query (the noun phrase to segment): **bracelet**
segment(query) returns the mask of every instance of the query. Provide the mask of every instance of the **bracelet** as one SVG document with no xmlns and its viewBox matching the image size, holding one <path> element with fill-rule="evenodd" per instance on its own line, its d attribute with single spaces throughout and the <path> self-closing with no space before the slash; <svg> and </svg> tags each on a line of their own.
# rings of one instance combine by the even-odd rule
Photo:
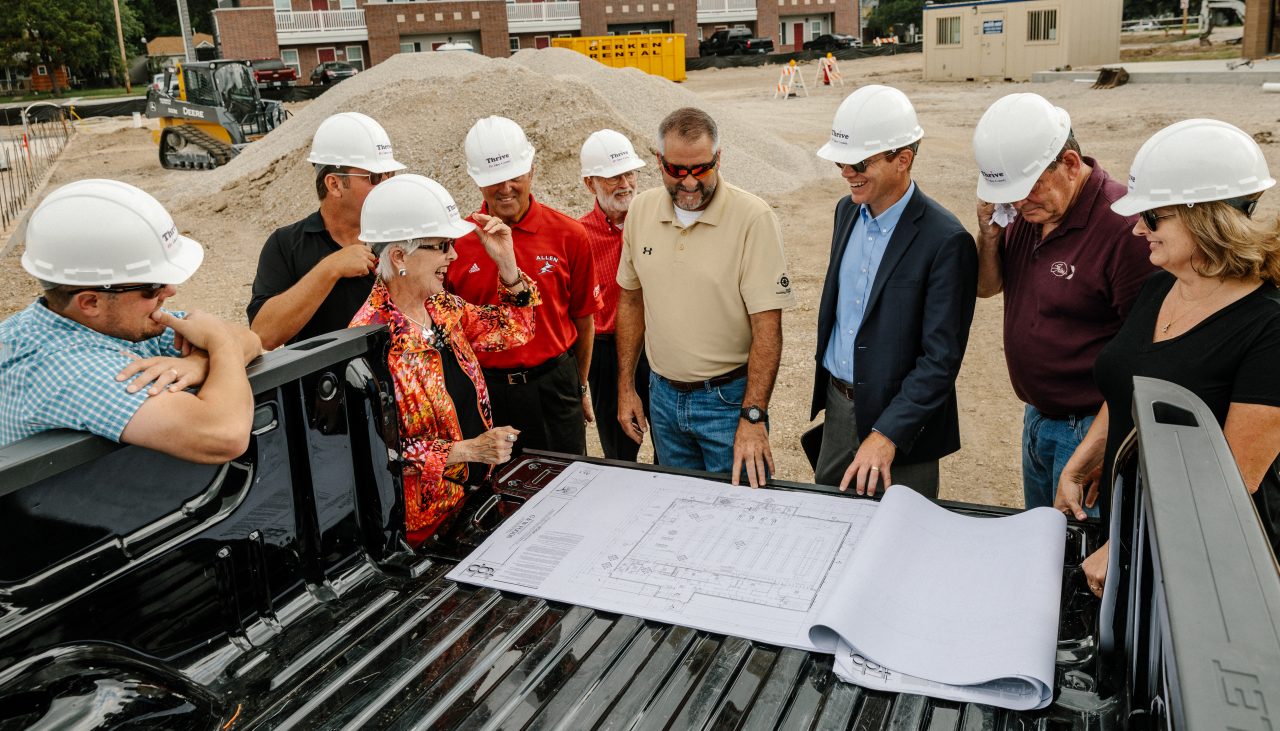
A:
<svg viewBox="0 0 1280 731">
<path fill-rule="evenodd" d="M 498 277 L 500 282 L 506 289 L 510 290 L 522 282 L 522 273 L 518 268 L 516 277 L 512 282 L 508 282 L 502 278 L 500 273 Z"/>
</svg>

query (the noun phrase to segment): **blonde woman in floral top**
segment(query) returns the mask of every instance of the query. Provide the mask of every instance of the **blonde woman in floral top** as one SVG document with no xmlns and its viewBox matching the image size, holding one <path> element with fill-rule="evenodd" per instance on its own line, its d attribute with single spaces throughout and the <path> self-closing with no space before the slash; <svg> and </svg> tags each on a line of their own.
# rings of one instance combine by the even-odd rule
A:
<svg viewBox="0 0 1280 731">
<path fill-rule="evenodd" d="M 350 325 L 387 324 L 391 339 L 389 363 L 398 406 L 408 542 L 416 546 L 431 536 L 463 499 L 467 485 L 483 478 L 490 467 L 508 460 L 519 433 L 509 426 L 493 427 L 488 392 L 474 352 L 500 350 L 525 344 L 534 336 L 534 307 L 540 302 L 533 281 L 517 268 L 510 229 L 496 217 L 478 216 L 479 228 L 461 218 L 452 197 L 437 182 L 418 175 L 401 175 L 381 183 L 369 194 L 362 209 L 360 238 L 379 254 L 378 279 L 369 297 Z M 444 289 L 445 271 L 456 256 L 452 240 L 475 230 L 498 268 L 503 295 L 497 306 L 472 306 Z"/>
</svg>

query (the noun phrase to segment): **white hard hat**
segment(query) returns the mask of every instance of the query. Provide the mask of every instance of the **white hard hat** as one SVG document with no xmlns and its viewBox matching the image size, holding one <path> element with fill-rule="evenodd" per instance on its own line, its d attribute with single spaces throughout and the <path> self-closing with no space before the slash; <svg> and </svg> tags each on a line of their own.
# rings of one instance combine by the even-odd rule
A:
<svg viewBox="0 0 1280 731">
<path fill-rule="evenodd" d="M 878 153 L 903 148 L 923 138 L 923 132 L 912 104 L 904 93 L 894 88 L 881 85 L 868 85 L 857 89 L 841 103 L 834 116 L 829 141 L 818 150 L 817 155 L 824 159 L 843 164 L 856 164 Z"/>
<path fill-rule="evenodd" d="M 202 263 L 204 254 L 201 244 L 180 234 L 169 212 L 153 197 L 137 187 L 118 181 L 103 179 L 86 179 L 64 185 L 48 195 L 32 213 L 27 224 L 22 267 L 39 280 L 65 285 L 101 286 L 134 283 L 178 284 L 187 280 Z"/>
<path fill-rule="evenodd" d="M 1243 197 L 1269 189 L 1277 183 L 1270 174 L 1262 150 L 1251 136 L 1231 124 L 1211 119 L 1192 119 L 1176 123 L 1161 130 L 1145 142 L 1138 152 L 1131 167 L 1127 194 L 1112 204 L 1112 210 L 1121 215 L 1128 216 L 1158 207 L 1175 204 L 1190 204 Z"/>
<path fill-rule="evenodd" d="M 974 155 L 979 168 L 977 195 L 980 200 L 992 203 L 1010 203 L 1024 199 L 1030 194 L 1040 176 L 1058 156 L 1071 134 L 1070 114 L 1035 93 L 1014 93 L 1001 98 L 988 108 L 978 123 L 973 138 Z"/>
<path fill-rule="evenodd" d="M 373 173 L 383 173 L 401 170 L 407 167 L 394 159 L 390 139 L 380 124 L 368 116 L 357 112 L 345 112 L 331 115 L 321 123 L 315 133 L 307 161 L 315 164 L 353 167 L 363 169 Z"/>
<path fill-rule="evenodd" d="M 484 187 L 497 184 L 527 174 L 532 167 L 535 150 L 529 142 L 522 128 L 515 122 L 503 117 L 491 116 L 477 121 L 468 132 L 464 145 L 468 173 L 479 187 Z"/>
<path fill-rule="evenodd" d="M 644 167 L 646 163 L 638 157 L 629 139 L 624 135 L 611 129 L 602 129 L 590 135 L 582 146 L 580 157 L 583 177 L 600 177 L 609 178 Z"/>
<path fill-rule="evenodd" d="M 461 217 L 457 205 L 445 188 L 432 179 L 416 174 L 404 174 L 384 181 L 370 191 L 362 206 L 359 240 L 372 244 L 430 237 L 457 238 L 475 230 L 475 225 Z"/>
</svg>

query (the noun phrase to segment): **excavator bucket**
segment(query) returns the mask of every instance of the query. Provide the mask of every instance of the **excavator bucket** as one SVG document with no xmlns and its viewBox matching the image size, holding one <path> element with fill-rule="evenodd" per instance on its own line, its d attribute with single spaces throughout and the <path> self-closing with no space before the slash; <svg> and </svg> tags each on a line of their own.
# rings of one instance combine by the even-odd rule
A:
<svg viewBox="0 0 1280 731">
<path fill-rule="evenodd" d="M 1123 67 L 1105 67 L 1100 70 L 1096 80 L 1092 87 L 1095 89 L 1105 89 L 1114 88 L 1125 84 L 1129 81 L 1130 75 Z"/>
</svg>

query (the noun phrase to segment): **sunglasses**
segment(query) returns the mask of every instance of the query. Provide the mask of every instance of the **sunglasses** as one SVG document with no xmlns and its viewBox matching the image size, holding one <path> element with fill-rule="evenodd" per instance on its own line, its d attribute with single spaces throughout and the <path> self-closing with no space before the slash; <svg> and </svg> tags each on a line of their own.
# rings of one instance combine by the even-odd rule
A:
<svg viewBox="0 0 1280 731">
<path fill-rule="evenodd" d="M 154 284 L 116 285 L 106 285 L 98 287 L 90 287 L 75 289 L 70 293 L 73 294 L 90 291 L 117 294 L 121 294 L 135 291 L 140 292 L 144 299 L 154 299 L 169 285 L 163 284 Z"/>
<path fill-rule="evenodd" d="M 868 167 L 875 162 L 882 159 L 886 160 L 890 159 L 897 154 L 900 150 L 890 150 L 877 157 L 869 158 L 856 163 L 835 163 L 837 167 L 843 172 L 846 167 L 851 169 L 859 174 L 865 173 Z"/>
<path fill-rule="evenodd" d="M 369 179 L 371 185 L 374 186 L 385 180 L 395 176 L 397 171 L 391 171 L 380 173 L 349 173 L 333 172 L 328 174 L 341 177 L 365 177 Z"/>
<path fill-rule="evenodd" d="M 708 162 L 689 166 L 670 164 L 662 155 L 658 155 L 658 159 L 663 170 L 670 177 L 682 180 L 687 177 L 701 178 L 717 167 L 720 154 L 718 150 L 712 160 Z"/>
<path fill-rule="evenodd" d="M 438 252 L 447 253 L 454 247 L 456 239 L 448 238 L 440 240 L 438 243 L 428 243 L 424 240 L 417 248 Z"/>
<path fill-rule="evenodd" d="M 1155 232 L 1159 225 L 1159 221 L 1166 218 L 1174 217 L 1176 213 L 1157 214 L 1155 209 L 1142 211 L 1140 216 L 1146 228 L 1151 232 Z"/>
</svg>

